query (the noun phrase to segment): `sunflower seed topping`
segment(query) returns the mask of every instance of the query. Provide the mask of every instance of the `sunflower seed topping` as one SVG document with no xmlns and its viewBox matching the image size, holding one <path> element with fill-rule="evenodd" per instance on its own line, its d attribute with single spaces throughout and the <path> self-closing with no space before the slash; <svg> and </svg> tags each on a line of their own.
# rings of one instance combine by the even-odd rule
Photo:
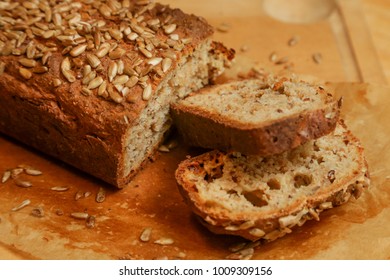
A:
<svg viewBox="0 0 390 280">
<path fill-rule="evenodd" d="M 159 239 L 154 241 L 155 244 L 162 245 L 170 245 L 174 243 L 174 240 L 171 238 L 161 238 Z"/>
<path fill-rule="evenodd" d="M 152 94 L 152 88 L 151 84 L 147 84 L 143 91 L 142 98 L 142 99 L 146 101 L 149 100 Z"/>
<path fill-rule="evenodd" d="M 69 187 L 65 186 L 55 186 L 50 189 L 57 192 L 64 192 L 69 190 Z"/>
<path fill-rule="evenodd" d="M 24 172 L 29 175 L 34 176 L 38 176 L 43 174 L 42 171 L 32 168 L 25 168 Z"/>
<path fill-rule="evenodd" d="M 119 48 L 117 48 L 109 53 L 109 58 L 114 60 L 117 59 L 121 58 L 126 52 L 124 49 L 117 47 Z"/>
<path fill-rule="evenodd" d="M 14 212 L 19 210 L 29 205 L 31 202 L 28 198 L 26 201 L 25 199 L 22 203 L 15 207 L 10 210 Z"/>
<path fill-rule="evenodd" d="M 31 182 L 24 180 L 19 179 L 15 179 L 15 182 L 16 186 L 23 188 L 29 188 L 33 186 Z"/>
<path fill-rule="evenodd" d="M 69 53 L 72 57 L 76 57 L 80 55 L 85 52 L 85 49 L 86 51 L 88 45 L 86 44 L 81 44 L 83 45 L 79 45 L 72 49 Z"/>
<path fill-rule="evenodd" d="M 170 34 L 175 31 L 177 26 L 175 25 L 177 24 L 170 24 L 168 25 L 167 25 L 163 27 L 165 34 Z"/>
<path fill-rule="evenodd" d="M 84 212 L 74 212 L 70 214 L 70 216 L 76 219 L 85 220 L 89 217 L 89 214 Z"/>
<path fill-rule="evenodd" d="M 320 53 L 316 53 L 312 55 L 312 57 L 313 61 L 317 64 L 320 64 L 322 61 L 322 54 Z"/>
<path fill-rule="evenodd" d="M 166 58 L 164 58 L 162 62 L 162 71 L 165 73 L 170 69 L 172 64 L 172 59 L 168 57 Z"/>
<path fill-rule="evenodd" d="M 117 75 L 118 67 L 117 63 L 116 63 L 113 61 L 112 60 L 109 64 L 108 71 L 108 77 L 110 82 L 112 82 L 116 75 Z"/>
<path fill-rule="evenodd" d="M 96 68 L 97 67 L 101 64 L 101 62 L 97 56 L 93 54 L 88 53 L 86 57 L 88 62 L 91 66 L 92 68 Z"/>
<path fill-rule="evenodd" d="M 25 68 L 19 68 L 19 72 L 21 76 L 25 79 L 30 79 L 32 76 L 32 72 Z"/>
<path fill-rule="evenodd" d="M 103 82 L 104 81 L 102 77 L 99 76 L 90 81 L 88 85 L 88 89 L 90 89 L 90 90 L 98 88 Z"/>
<path fill-rule="evenodd" d="M 11 172 L 10 170 L 6 170 L 3 174 L 1 182 L 3 183 L 7 182 L 10 178 L 11 176 Z"/>
<path fill-rule="evenodd" d="M 140 240 L 143 242 L 147 242 L 151 239 L 150 238 L 152 232 L 152 228 L 148 227 L 146 228 L 145 228 L 142 232 L 140 236 Z"/>
<path fill-rule="evenodd" d="M 149 64 L 155 66 L 159 64 L 162 60 L 162 58 L 158 57 L 152 57 L 154 58 L 150 58 L 147 62 Z"/>
<path fill-rule="evenodd" d="M 115 85 L 122 85 L 127 83 L 129 79 L 129 76 L 125 75 L 120 75 L 122 76 L 117 76 L 113 81 L 112 83 Z"/>
<path fill-rule="evenodd" d="M 36 61 L 32 59 L 26 58 L 21 58 L 20 60 L 19 58 L 19 63 L 25 67 L 31 68 L 36 66 Z"/>
</svg>

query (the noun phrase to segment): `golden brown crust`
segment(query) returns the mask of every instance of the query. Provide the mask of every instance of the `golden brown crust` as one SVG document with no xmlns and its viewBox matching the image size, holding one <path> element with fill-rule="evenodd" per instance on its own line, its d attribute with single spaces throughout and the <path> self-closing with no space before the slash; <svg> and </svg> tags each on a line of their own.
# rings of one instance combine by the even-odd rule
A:
<svg viewBox="0 0 390 280">
<path fill-rule="evenodd" d="M 123 185 L 134 172 L 124 179 L 122 162 L 126 130 L 132 126 L 148 103 L 149 97 L 145 97 L 144 90 L 150 85 L 154 96 L 154 91 L 170 72 L 179 67 L 178 63 L 182 57 L 188 56 L 213 33 L 212 27 L 202 18 L 185 14 L 180 10 L 146 1 L 130 1 L 128 7 L 116 1 L 108 1 L 107 4 L 99 1 L 77 1 L 46 7 L 43 3 L 24 6 L 22 1 L 13 1 L 3 5 L 1 13 L 7 18 L 0 25 L 0 60 L 1 72 L 0 86 L 2 90 L 0 97 L 0 131 L 92 174 L 114 185 Z M 88 56 L 97 54 L 104 44 L 111 50 L 99 59 L 99 66 L 93 65 Z M 115 86 L 114 79 L 121 75 L 125 80 L 135 77 L 136 85 L 122 84 Z M 97 87 L 90 81 L 83 82 L 89 72 L 95 72 Z M 40 17 L 28 16 L 28 10 L 41 12 L 46 16 Z M 117 75 L 111 75 L 109 68 L 112 63 L 123 70 L 114 71 Z M 23 66 L 22 59 L 34 64 L 34 67 Z M 35 23 L 30 26 L 24 23 L 26 18 Z M 116 50 L 122 51 L 118 56 L 114 55 Z M 87 65 L 91 66 L 88 73 L 85 69 Z M 101 85 L 106 83 L 106 91 Z M 79 46 L 80 54 L 76 53 Z"/>
</svg>

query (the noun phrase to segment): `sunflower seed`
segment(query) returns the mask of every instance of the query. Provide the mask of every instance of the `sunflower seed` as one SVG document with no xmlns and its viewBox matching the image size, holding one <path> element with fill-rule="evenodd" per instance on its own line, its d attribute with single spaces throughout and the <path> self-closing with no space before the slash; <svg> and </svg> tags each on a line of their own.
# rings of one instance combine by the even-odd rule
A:
<svg viewBox="0 0 390 280">
<path fill-rule="evenodd" d="M 36 61 L 34 59 L 22 58 L 17 61 L 22 65 L 26 67 L 31 68 L 36 66 Z"/>
<path fill-rule="evenodd" d="M 74 198 L 76 201 L 82 198 L 83 197 L 83 193 L 81 191 L 77 191 Z"/>
<path fill-rule="evenodd" d="M 170 34 L 175 31 L 177 26 L 175 25 L 177 24 L 170 24 L 166 25 L 163 27 L 165 35 L 166 34 Z"/>
<path fill-rule="evenodd" d="M 36 207 L 31 210 L 31 215 L 35 217 L 42 218 L 40 217 L 44 217 L 44 211 L 42 207 Z"/>
<path fill-rule="evenodd" d="M 269 56 L 269 61 L 272 62 L 276 62 L 276 61 L 278 57 L 276 53 L 277 52 L 272 52 Z"/>
<path fill-rule="evenodd" d="M 134 86 L 138 83 L 138 78 L 135 76 L 131 76 L 126 84 L 126 85 L 128 88 L 132 88 Z"/>
<path fill-rule="evenodd" d="M 32 168 L 25 168 L 24 172 L 29 175 L 34 176 L 38 176 L 43 174 L 42 171 Z"/>
<path fill-rule="evenodd" d="M 275 61 L 276 66 L 277 65 L 284 64 L 288 62 L 288 57 L 286 56 L 284 57 L 283 57 Z"/>
<path fill-rule="evenodd" d="M 167 57 L 168 58 L 164 58 L 162 62 L 162 70 L 165 74 L 171 67 L 172 63 L 172 59 Z"/>
<path fill-rule="evenodd" d="M 88 191 L 84 193 L 84 197 L 86 198 L 90 196 L 92 193 Z"/>
<path fill-rule="evenodd" d="M 62 216 L 64 213 L 62 209 L 56 209 L 55 213 L 57 214 L 55 215 Z"/>
<path fill-rule="evenodd" d="M 139 50 L 144 56 L 148 58 L 152 58 L 152 56 L 153 56 L 151 52 L 144 48 L 140 48 Z"/>
<path fill-rule="evenodd" d="M 147 60 L 147 64 L 149 64 L 155 66 L 159 64 L 163 59 L 160 57 L 154 57 L 152 58 L 151 58 Z"/>
<path fill-rule="evenodd" d="M 122 103 L 123 101 L 123 97 L 119 94 L 120 93 L 113 88 L 114 87 L 108 86 L 107 89 L 110 97 L 113 101 L 117 103 Z"/>
<path fill-rule="evenodd" d="M 137 33 L 133 32 L 131 32 L 131 33 L 127 35 L 127 38 L 132 41 L 136 40 L 139 36 Z"/>
<path fill-rule="evenodd" d="M 19 72 L 21 76 L 25 79 L 30 79 L 32 76 L 32 72 L 25 68 L 19 68 Z"/>
<path fill-rule="evenodd" d="M 170 39 L 177 41 L 179 40 L 179 35 L 175 33 L 176 34 L 171 34 L 169 35 Z"/>
<path fill-rule="evenodd" d="M 10 170 L 6 170 L 3 174 L 1 182 L 4 183 L 8 181 L 11 176 L 11 172 Z"/>
<path fill-rule="evenodd" d="M 63 82 L 59 79 L 54 79 L 53 82 L 53 86 L 55 87 L 59 87 L 62 83 Z"/>
<path fill-rule="evenodd" d="M 232 27 L 228 24 L 226 23 L 222 23 L 216 28 L 217 30 L 218 31 L 224 33 L 228 32 L 231 28 Z"/>
<path fill-rule="evenodd" d="M 171 238 L 161 238 L 159 239 L 154 241 L 155 244 L 164 245 L 170 245 L 174 243 L 174 240 Z"/>
<path fill-rule="evenodd" d="M 98 58 L 101 58 L 108 54 L 108 53 L 110 49 L 110 44 L 106 43 L 103 43 L 100 47 L 96 53 L 95 53 Z"/>
<path fill-rule="evenodd" d="M 142 98 L 142 99 L 146 101 L 149 100 L 152 94 L 152 88 L 151 84 L 147 84 L 143 91 Z"/>
<path fill-rule="evenodd" d="M 104 188 L 100 187 L 95 199 L 96 201 L 96 202 L 100 203 L 104 202 L 104 201 L 106 197 L 106 193 Z"/>
<path fill-rule="evenodd" d="M 92 71 L 90 72 L 85 76 L 84 77 L 82 80 L 82 84 L 85 85 L 89 84 L 94 78 L 95 80 L 96 75 L 97 75 L 95 71 Z"/>
<path fill-rule="evenodd" d="M 300 37 L 298 36 L 295 36 L 291 37 L 288 41 L 288 45 L 290 46 L 294 46 L 300 41 Z"/>
<path fill-rule="evenodd" d="M 99 87 L 98 90 L 98 95 L 100 96 L 104 95 L 105 91 L 106 93 L 107 86 L 107 82 L 105 81 L 103 81 Z"/>
<path fill-rule="evenodd" d="M 128 82 L 129 78 L 129 76 L 125 75 L 122 75 L 118 76 L 114 79 L 112 83 L 115 85 L 122 85 Z"/>
<path fill-rule="evenodd" d="M 88 85 L 88 89 L 90 89 L 90 90 L 98 88 L 103 82 L 103 78 L 99 76 L 90 81 Z"/>
<path fill-rule="evenodd" d="M 24 168 L 22 167 L 16 167 L 18 168 L 13 168 L 11 171 L 11 176 L 12 178 L 16 178 L 19 175 L 24 172 Z"/>
<path fill-rule="evenodd" d="M 74 212 L 70 214 L 70 216 L 76 219 L 86 220 L 89 216 L 88 213 L 82 212 Z"/>
<path fill-rule="evenodd" d="M 117 69 L 118 67 L 117 72 L 118 74 L 122 75 L 124 71 L 124 62 L 122 60 L 118 60 L 117 63 Z"/>
<path fill-rule="evenodd" d="M 19 210 L 29 205 L 31 202 L 28 198 L 26 201 L 25 199 L 22 203 L 15 207 L 10 210 L 14 212 Z"/>
<path fill-rule="evenodd" d="M 233 252 L 237 252 L 243 249 L 247 244 L 248 243 L 242 242 L 238 242 L 240 243 L 233 244 L 233 245 L 229 247 L 229 251 Z"/>
<path fill-rule="evenodd" d="M 19 179 L 15 179 L 15 182 L 16 186 L 23 188 L 28 188 L 32 187 L 32 183 L 31 182 Z"/>
<path fill-rule="evenodd" d="M 126 87 L 124 87 L 121 91 L 123 97 L 126 97 L 129 92 L 130 92 L 130 88 Z"/>
<path fill-rule="evenodd" d="M 254 236 L 257 237 L 263 237 L 265 234 L 266 233 L 262 230 L 258 228 L 254 228 L 250 230 L 249 233 Z"/>
<path fill-rule="evenodd" d="M 87 228 L 94 228 L 95 226 L 96 220 L 95 216 L 91 215 L 92 216 L 88 216 L 86 220 L 86 224 L 85 224 Z"/>
<path fill-rule="evenodd" d="M 38 67 L 34 67 L 32 70 L 33 73 L 42 74 L 48 72 L 48 67 L 44 66 L 36 66 Z"/>
<path fill-rule="evenodd" d="M 112 28 L 108 30 L 110 35 L 111 35 L 111 37 L 117 40 L 118 41 L 119 41 L 123 38 L 123 34 L 120 30 L 116 29 L 112 29 Z"/>
<path fill-rule="evenodd" d="M 80 55 L 85 52 L 85 49 L 86 51 L 88 45 L 86 44 L 81 44 L 83 45 L 79 45 L 75 47 L 71 50 L 69 54 L 73 57 L 76 57 Z"/>
<path fill-rule="evenodd" d="M 112 60 L 109 64 L 108 71 L 108 77 L 110 82 L 112 82 L 115 77 L 117 74 L 118 67 L 117 63 L 116 63 L 113 61 Z"/>
<path fill-rule="evenodd" d="M 51 190 L 59 192 L 64 192 L 69 190 L 69 187 L 65 186 L 54 186 L 56 187 L 52 187 Z"/>
<path fill-rule="evenodd" d="M 141 234 L 140 236 L 140 240 L 144 242 L 148 242 L 150 239 L 151 234 L 152 230 L 152 228 L 148 227 L 149 228 L 145 228 Z"/>
<path fill-rule="evenodd" d="M 316 53 L 312 55 L 312 57 L 313 61 L 317 64 L 320 64 L 322 61 L 322 54 L 320 53 Z"/>
<path fill-rule="evenodd" d="M 101 62 L 97 56 L 93 54 L 87 54 L 86 58 L 87 58 L 88 63 L 90 64 L 92 68 L 94 68 L 98 67 L 101 63 Z"/>
<path fill-rule="evenodd" d="M 169 148 L 165 145 L 159 145 L 161 146 L 157 149 L 161 152 L 170 152 Z"/>
<path fill-rule="evenodd" d="M 44 39 L 48 39 L 52 37 L 56 34 L 55 30 L 48 30 L 44 32 L 43 32 L 42 36 Z"/>
<path fill-rule="evenodd" d="M 81 93 L 85 96 L 91 96 L 93 92 L 89 88 L 85 87 L 82 87 L 81 89 Z"/>
<path fill-rule="evenodd" d="M 64 70 L 63 72 L 62 70 L 62 73 L 64 76 L 68 81 L 68 82 L 72 83 L 76 81 L 76 77 L 74 75 L 72 71 L 68 70 Z"/>
<path fill-rule="evenodd" d="M 120 48 L 116 48 L 116 49 L 110 52 L 109 54 L 109 58 L 114 60 L 117 59 L 121 58 L 126 52 L 124 49 Z"/>
</svg>

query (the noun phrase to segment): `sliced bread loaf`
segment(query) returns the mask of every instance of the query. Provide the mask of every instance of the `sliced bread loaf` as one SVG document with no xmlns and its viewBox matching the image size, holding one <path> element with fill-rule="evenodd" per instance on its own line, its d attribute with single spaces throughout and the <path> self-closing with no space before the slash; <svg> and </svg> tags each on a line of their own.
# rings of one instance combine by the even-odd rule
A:
<svg viewBox="0 0 390 280">
<path fill-rule="evenodd" d="M 226 151 L 237 151 L 249 155 L 253 154 L 265 156 L 280 153 L 298 146 L 310 140 L 315 139 L 329 133 L 335 128 L 339 115 L 341 100 L 335 101 L 332 95 L 319 86 L 311 85 L 305 82 L 282 79 L 274 79 L 269 77 L 264 80 L 253 79 L 238 81 L 206 87 L 177 102 L 171 104 L 171 111 L 173 119 L 180 133 L 189 145 Z"/>
<path fill-rule="evenodd" d="M 273 240 L 290 232 L 295 225 L 301 225 L 307 220 L 314 219 L 319 220 L 319 214 L 324 210 L 347 202 L 351 196 L 358 198 L 364 188 L 368 187 L 370 181 L 362 146 L 341 121 L 332 133 L 316 140 L 312 140 L 294 149 L 272 157 L 246 156 L 236 152 L 227 153 L 218 151 L 212 151 L 196 157 L 185 160 L 179 166 L 176 172 L 176 178 L 182 195 L 203 224 L 213 232 L 220 234 L 238 235 L 253 241 L 258 239 Z"/>
</svg>

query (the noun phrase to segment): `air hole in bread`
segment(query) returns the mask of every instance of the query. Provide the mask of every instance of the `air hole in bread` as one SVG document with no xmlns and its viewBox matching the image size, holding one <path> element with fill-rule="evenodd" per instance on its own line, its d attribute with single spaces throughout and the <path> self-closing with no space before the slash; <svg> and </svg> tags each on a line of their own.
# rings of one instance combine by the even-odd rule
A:
<svg viewBox="0 0 390 280">
<path fill-rule="evenodd" d="M 281 189 L 281 187 L 280 183 L 277 179 L 273 178 L 269 179 L 271 180 L 268 180 L 267 184 L 270 188 L 272 190 L 277 190 Z"/>
<path fill-rule="evenodd" d="M 321 156 L 317 158 L 317 163 L 320 164 L 323 162 L 324 162 L 324 160 L 322 156 Z"/>
<path fill-rule="evenodd" d="M 243 195 L 253 206 L 258 207 L 262 207 L 268 205 L 268 201 L 266 199 L 264 192 L 261 190 L 254 190 L 256 191 L 248 192 L 244 192 Z"/>
<path fill-rule="evenodd" d="M 212 182 L 214 180 L 222 177 L 223 173 L 222 168 L 223 170 L 223 165 L 219 165 L 219 166 L 213 168 L 208 170 L 208 171 L 204 177 L 204 180 L 208 182 Z"/>
<path fill-rule="evenodd" d="M 300 188 L 302 186 L 307 186 L 311 184 L 312 180 L 312 176 L 310 174 L 298 173 L 294 176 L 294 187 L 296 188 Z"/>
</svg>

